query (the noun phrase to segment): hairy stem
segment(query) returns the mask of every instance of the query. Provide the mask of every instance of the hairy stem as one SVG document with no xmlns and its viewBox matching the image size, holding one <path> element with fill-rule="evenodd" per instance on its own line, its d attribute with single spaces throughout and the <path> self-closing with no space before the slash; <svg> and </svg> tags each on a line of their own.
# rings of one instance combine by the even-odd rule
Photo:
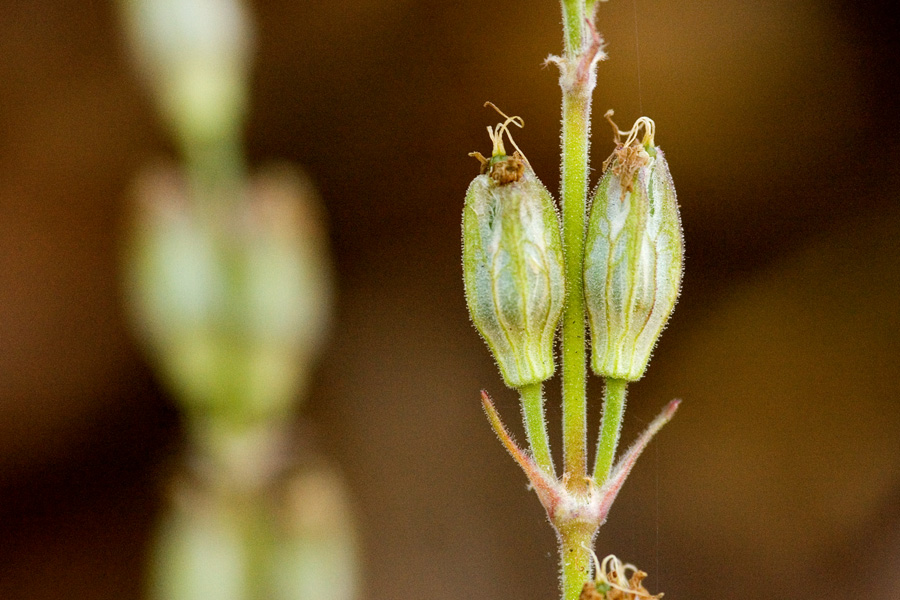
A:
<svg viewBox="0 0 900 600">
<path fill-rule="evenodd" d="M 628 381 L 605 378 L 605 393 L 598 445 L 593 477 L 597 485 L 602 485 L 608 477 L 614 460 L 620 434 L 625 404 Z"/>
<path fill-rule="evenodd" d="M 584 20 L 586 16 L 585 0 L 562 0 L 562 4 L 565 47 L 566 57 L 574 57 L 580 50 L 583 42 L 584 24 Z"/>
<path fill-rule="evenodd" d="M 565 52 L 560 60 L 562 97 L 561 168 L 562 183 L 561 196 L 563 239 L 567 287 L 567 295 L 561 333 L 564 478 L 567 489 L 573 498 L 586 496 L 589 492 L 586 456 L 586 368 L 585 311 L 583 289 L 583 263 L 588 181 L 588 157 L 594 57 L 599 50 L 599 44 L 592 46 L 585 44 L 586 14 L 585 0 L 562 0 Z M 599 524 L 577 521 L 556 524 L 560 542 L 562 600 L 577 600 L 590 571 L 590 549 Z"/>
<path fill-rule="evenodd" d="M 555 478 L 555 471 L 552 459 L 544 412 L 543 386 L 541 382 L 519 388 L 521 398 L 523 418 L 528 441 L 534 458 L 539 467 L 549 476 Z"/>
<path fill-rule="evenodd" d="M 580 522 L 575 522 L 567 526 L 560 526 L 559 532 L 561 567 L 561 586 L 564 600 L 578 600 L 584 584 L 590 577 L 590 554 L 589 550 L 592 546 L 597 529 L 596 525 Z"/>
<path fill-rule="evenodd" d="M 566 267 L 567 299 L 562 328 L 562 398 L 565 469 L 573 485 L 581 485 L 586 471 L 586 375 L 585 312 L 583 292 L 583 261 L 587 180 L 588 119 L 590 111 L 588 99 L 564 92 L 563 105 L 562 162 L 563 180 L 562 191 L 563 237 Z"/>
<path fill-rule="evenodd" d="M 565 56 L 561 59 L 562 115 L 561 145 L 562 149 L 562 185 L 561 198 L 563 222 L 563 241 L 566 267 L 567 297 L 562 326 L 562 388 L 564 472 L 569 475 L 568 484 L 570 491 L 577 492 L 584 491 L 586 470 L 586 378 L 585 313 L 583 291 L 583 259 L 586 222 L 586 206 L 592 77 L 570 78 L 582 56 L 584 37 L 584 0 L 563 0 L 562 4 L 566 46 Z"/>
</svg>

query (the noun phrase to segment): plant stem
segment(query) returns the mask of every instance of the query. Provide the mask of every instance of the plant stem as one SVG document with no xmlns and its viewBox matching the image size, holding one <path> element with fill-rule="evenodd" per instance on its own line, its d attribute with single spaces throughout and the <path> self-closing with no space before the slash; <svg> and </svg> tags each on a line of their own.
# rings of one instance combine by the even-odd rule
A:
<svg viewBox="0 0 900 600">
<path fill-rule="evenodd" d="M 551 477 L 555 478 L 555 471 L 552 459 L 544 412 L 543 384 L 539 382 L 535 384 L 524 386 L 518 390 L 521 396 L 523 418 L 530 447 L 534 458 L 540 468 Z"/>
<path fill-rule="evenodd" d="M 562 0 L 565 47 L 565 53 L 560 62 L 562 98 L 561 166 L 562 184 L 561 194 L 563 239 L 566 272 L 567 294 L 561 334 L 564 474 L 567 489 L 573 498 L 585 497 L 591 485 L 587 478 L 586 447 L 586 368 L 585 311 L 583 289 L 583 261 L 586 226 L 586 208 L 591 101 L 594 83 L 593 72 L 593 56 L 585 47 L 585 0 Z M 560 542 L 562 600 L 578 600 L 582 587 L 589 577 L 590 565 L 589 551 L 599 524 L 576 520 L 555 523 Z"/>
<path fill-rule="evenodd" d="M 601 424 L 593 477 L 597 485 L 602 485 L 608 477 L 613 463 L 620 433 L 624 410 L 628 382 L 621 379 L 605 378 L 605 394 L 603 404 Z"/>
<path fill-rule="evenodd" d="M 218 220 L 222 216 L 215 211 L 231 209 L 241 201 L 242 188 L 246 177 L 246 167 L 239 137 L 224 137 L 214 143 L 202 143 L 184 144 L 182 150 L 191 188 L 192 196 L 195 200 L 195 206 L 202 211 L 212 212 L 211 219 Z"/>
<path fill-rule="evenodd" d="M 567 297 L 562 326 L 562 388 L 564 470 L 568 475 L 568 488 L 574 492 L 584 491 L 586 480 L 586 379 L 585 314 L 583 292 L 583 259 L 585 230 L 591 86 L 592 77 L 581 81 L 571 81 L 562 85 L 562 191 L 563 239 L 566 267 Z M 562 0 L 566 53 L 562 60 L 563 80 L 567 79 L 566 73 L 574 69 L 582 50 L 584 26 L 584 0 Z"/>
<path fill-rule="evenodd" d="M 560 527 L 559 534 L 561 564 L 561 584 L 563 596 L 563 600 L 578 600 L 584 584 L 590 577 L 590 556 L 589 549 L 593 544 L 593 539 L 597 529 L 595 525 L 584 522 L 575 522 L 567 526 Z"/>
<path fill-rule="evenodd" d="M 562 0 L 561 4 L 562 6 L 566 57 L 573 57 L 580 51 L 583 41 L 583 32 L 585 15 L 585 0 Z"/>
<path fill-rule="evenodd" d="M 589 108 L 584 100 L 564 93 L 563 104 L 563 188 L 562 192 L 563 238 L 566 265 L 567 299 L 562 328 L 562 399 L 565 469 L 570 475 L 570 483 L 580 486 L 586 471 L 586 374 L 585 319 L 582 272 L 585 225 L 585 204 L 587 172 L 587 120 Z"/>
</svg>

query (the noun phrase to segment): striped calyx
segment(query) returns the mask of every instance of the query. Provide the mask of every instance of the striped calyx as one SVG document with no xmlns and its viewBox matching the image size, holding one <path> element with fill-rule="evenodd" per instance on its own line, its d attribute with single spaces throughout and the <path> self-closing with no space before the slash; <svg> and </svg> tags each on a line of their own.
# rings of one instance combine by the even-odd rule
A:
<svg viewBox="0 0 900 600">
<path fill-rule="evenodd" d="M 629 381 L 640 380 L 648 364 L 652 350 L 676 303 L 682 279 L 683 237 L 675 190 L 663 152 L 654 144 L 655 124 L 651 119 L 642 116 L 629 132 L 621 132 L 615 126 L 617 148 L 604 165 L 604 173 L 593 194 L 585 248 L 584 273 L 584 292 L 591 334 L 592 368 L 597 375 Z M 645 135 L 639 140 L 638 135 L 642 129 Z"/>
<path fill-rule="evenodd" d="M 513 117 L 488 130 L 494 146 L 490 160 L 473 153 L 482 163 L 482 173 L 473 180 L 467 191 L 463 215 L 463 267 L 467 303 L 472 321 L 487 343 L 497 362 L 506 385 L 516 388 L 544 381 L 554 373 L 553 341 L 563 308 L 565 295 L 564 266 L 559 221 L 553 199 L 518 149 L 512 156 L 505 153 L 502 137 L 511 122 L 522 127 L 521 119 Z"/>
</svg>

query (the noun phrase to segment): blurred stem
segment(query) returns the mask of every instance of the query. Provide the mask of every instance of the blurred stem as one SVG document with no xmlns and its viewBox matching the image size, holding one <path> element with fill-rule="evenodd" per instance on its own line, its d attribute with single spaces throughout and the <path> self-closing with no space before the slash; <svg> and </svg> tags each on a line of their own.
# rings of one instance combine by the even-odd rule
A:
<svg viewBox="0 0 900 600">
<path fill-rule="evenodd" d="M 192 196 L 198 199 L 198 208 L 215 215 L 220 211 L 231 207 L 240 202 L 246 175 L 246 165 L 239 136 L 235 134 L 211 141 L 192 140 L 183 142 L 182 147 L 186 169 L 189 174 Z"/>
<path fill-rule="evenodd" d="M 245 600 L 269 600 L 271 596 L 271 591 L 268 584 L 271 557 L 267 551 L 270 545 L 266 543 L 273 535 L 267 524 L 267 510 L 261 510 L 257 507 L 248 507 L 244 533 L 244 549 L 246 560 L 245 565 L 247 580 L 246 596 Z"/>
<path fill-rule="evenodd" d="M 613 463 L 621 429 L 627 390 L 628 382 L 621 379 L 605 378 L 605 392 L 597 453 L 593 476 L 596 483 L 601 486 L 609 475 Z"/>
<path fill-rule="evenodd" d="M 543 385 L 541 382 L 519 388 L 521 397 L 523 418 L 530 447 L 535 460 L 540 468 L 549 475 L 555 478 L 555 473 L 546 426 L 544 411 Z"/>
</svg>

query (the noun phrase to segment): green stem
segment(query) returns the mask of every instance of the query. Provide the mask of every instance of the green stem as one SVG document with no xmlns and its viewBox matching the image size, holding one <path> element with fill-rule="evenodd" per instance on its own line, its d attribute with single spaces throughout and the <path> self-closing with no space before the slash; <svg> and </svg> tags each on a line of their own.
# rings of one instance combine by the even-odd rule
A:
<svg viewBox="0 0 900 600">
<path fill-rule="evenodd" d="M 195 208 L 213 222 L 222 221 L 222 212 L 228 212 L 242 201 L 246 177 L 246 164 L 240 139 L 235 135 L 204 143 L 200 141 L 182 144 L 185 169 L 188 176 Z"/>
<path fill-rule="evenodd" d="M 583 291 L 583 261 L 587 180 L 587 139 L 590 108 L 588 99 L 564 92 L 562 145 L 563 149 L 563 181 L 562 192 L 563 238 L 566 265 L 567 299 L 562 328 L 562 398 L 565 472 L 570 474 L 569 484 L 581 487 L 586 470 L 586 376 L 585 313 Z"/>
<path fill-rule="evenodd" d="M 562 180 L 561 199 L 567 294 L 561 333 L 563 434 L 564 468 L 567 489 L 572 498 L 583 497 L 588 491 L 586 448 L 586 375 L 585 311 L 583 289 L 583 263 L 588 181 L 588 159 L 591 101 L 594 77 L 582 68 L 593 69 L 592 59 L 585 47 L 585 0 L 561 0 L 566 54 L 560 60 L 562 97 L 561 168 Z M 576 521 L 555 523 L 560 541 L 562 600 L 577 600 L 590 572 L 590 556 L 589 551 L 599 524 Z"/>
<path fill-rule="evenodd" d="M 555 479 L 555 471 L 552 458 L 544 413 L 543 385 L 540 383 L 524 386 L 518 390 L 521 396 L 523 418 L 530 447 L 535 460 L 540 468 L 546 473 Z"/>
<path fill-rule="evenodd" d="M 565 48 L 566 56 L 569 57 L 575 56 L 580 50 L 582 45 L 583 37 L 585 13 L 585 0 L 562 0 L 563 24 L 564 28 Z"/>
<path fill-rule="evenodd" d="M 596 460 L 594 470 L 594 481 L 601 486 L 607 478 L 612 467 L 619 438 L 624 411 L 628 382 L 624 380 L 605 378 L 605 393 Z"/>
<path fill-rule="evenodd" d="M 575 522 L 567 526 L 561 526 L 559 532 L 561 567 L 561 581 L 563 600 L 578 600 L 584 584 L 590 577 L 590 552 L 597 529 L 596 525 L 580 522 Z"/>
<path fill-rule="evenodd" d="M 270 575 L 272 559 L 270 545 L 274 536 L 270 528 L 271 524 L 265 509 L 259 510 L 259 506 L 266 506 L 265 502 L 260 499 L 256 499 L 259 503 L 245 510 L 246 520 L 242 538 L 244 555 L 244 566 L 246 579 L 245 600 L 267 600 L 271 598 L 272 592 L 270 581 Z M 239 503 L 234 503 L 239 508 Z"/>
<path fill-rule="evenodd" d="M 562 0 L 566 47 L 566 52 L 561 65 L 564 75 L 561 79 L 562 95 L 562 186 L 561 197 L 567 289 L 567 297 L 562 326 L 562 389 L 564 471 L 569 474 L 568 487 L 573 492 L 584 492 L 586 469 L 586 378 L 585 313 L 583 291 L 583 258 L 586 223 L 586 204 L 588 169 L 588 155 L 592 77 L 588 77 L 581 81 L 566 81 L 566 74 L 574 71 L 582 53 L 584 26 L 584 0 Z"/>
</svg>

